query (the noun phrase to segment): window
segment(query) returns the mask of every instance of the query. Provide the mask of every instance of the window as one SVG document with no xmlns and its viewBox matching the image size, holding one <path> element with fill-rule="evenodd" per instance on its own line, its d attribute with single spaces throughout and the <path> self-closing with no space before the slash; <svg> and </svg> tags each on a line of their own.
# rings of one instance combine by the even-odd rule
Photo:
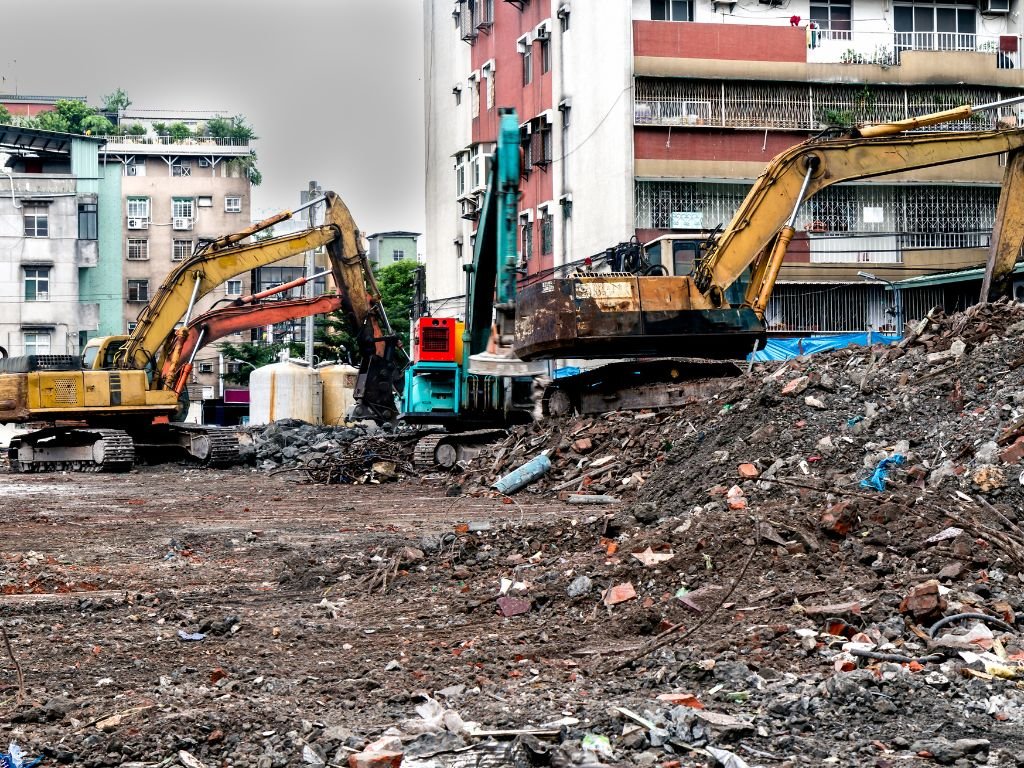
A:
<svg viewBox="0 0 1024 768">
<path fill-rule="evenodd" d="M 48 237 L 48 205 L 40 203 L 23 203 L 24 233 L 24 237 L 33 237 L 44 238 Z"/>
<path fill-rule="evenodd" d="M 38 301 L 48 301 L 49 295 L 49 283 L 50 267 L 24 267 L 25 281 L 25 302 Z"/>
<path fill-rule="evenodd" d="M 523 149 L 521 176 L 528 177 L 533 167 L 533 143 L 531 125 L 528 123 L 520 127 L 520 142 Z"/>
<path fill-rule="evenodd" d="M 533 165 L 545 167 L 551 163 L 553 154 L 552 133 L 552 127 L 545 117 L 540 117 L 533 121 L 531 158 Z"/>
<path fill-rule="evenodd" d="M 545 36 L 540 41 L 540 51 L 541 73 L 545 74 L 549 72 L 551 67 L 550 46 L 550 42 L 549 38 Z"/>
<path fill-rule="evenodd" d="M 545 206 L 541 211 L 540 227 L 541 243 L 541 255 L 548 255 L 552 253 L 553 249 L 553 217 L 550 206 Z"/>
<path fill-rule="evenodd" d="M 201 374 L 209 374 L 213 373 L 213 363 L 198 363 L 198 372 Z"/>
<path fill-rule="evenodd" d="M 528 262 L 531 258 L 533 254 L 533 227 L 532 214 L 523 212 L 520 216 L 521 246 L 521 258 L 524 263 Z"/>
<path fill-rule="evenodd" d="M 519 48 L 522 59 L 522 82 L 524 86 L 532 83 L 533 75 L 532 47 L 528 37 L 523 37 L 518 43 Z"/>
<path fill-rule="evenodd" d="M 190 163 L 179 161 L 171 165 L 171 175 L 174 177 L 182 177 L 191 176 L 191 167 Z"/>
<path fill-rule="evenodd" d="M 138 239 L 130 238 L 128 241 L 128 249 L 127 256 L 128 260 L 149 260 L 148 239 Z"/>
<path fill-rule="evenodd" d="M 404 249 L 393 249 L 392 254 L 393 261 L 396 262 L 402 261 L 404 257 Z"/>
<path fill-rule="evenodd" d="M 693 20 L 693 11 L 692 0 L 651 0 L 651 16 L 652 20 L 680 21 L 684 22 Z"/>
<path fill-rule="evenodd" d="M 227 373 L 232 374 L 237 374 L 241 372 L 242 367 L 242 363 L 238 362 L 228 362 L 226 365 Z"/>
<path fill-rule="evenodd" d="M 562 5 L 558 8 L 557 15 L 559 19 L 561 33 L 567 32 L 570 28 L 570 10 L 568 5 Z"/>
<path fill-rule="evenodd" d="M 25 331 L 23 334 L 24 354 L 29 355 L 41 355 L 50 353 L 50 333 L 47 331 Z"/>
<path fill-rule="evenodd" d="M 140 280 L 127 280 L 128 294 L 128 302 L 146 302 L 149 300 L 148 289 L 148 279 Z"/>
<path fill-rule="evenodd" d="M 139 323 L 130 320 L 127 324 L 127 331 L 128 335 L 133 334 L 137 327 Z"/>
<path fill-rule="evenodd" d="M 852 35 L 851 18 L 852 20 L 851 5 L 849 0 L 816 0 L 810 4 L 809 18 L 816 26 L 821 37 L 831 39 L 852 40 Z"/>
<path fill-rule="evenodd" d="M 460 198 L 466 193 L 467 169 L 467 165 L 469 165 L 469 152 L 460 152 L 456 154 L 455 167 L 456 197 Z"/>
<path fill-rule="evenodd" d="M 190 257 L 193 251 L 193 241 L 186 239 L 174 239 L 172 247 L 172 261 L 181 261 Z"/>
<path fill-rule="evenodd" d="M 471 104 L 472 117 L 479 117 L 480 113 L 480 84 L 478 76 L 472 75 L 468 80 L 470 90 Z"/>
<path fill-rule="evenodd" d="M 96 203 L 86 202 L 78 204 L 78 238 L 81 240 L 98 240 L 98 207 Z"/>
<path fill-rule="evenodd" d="M 237 279 L 231 279 L 226 281 L 226 295 L 231 296 L 242 296 L 242 281 Z"/>
<path fill-rule="evenodd" d="M 481 87 L 485 93 L 486 105 L 486 109 L 490 110 L 494 107 L 495 101 L 495 96 L 494 67 L 492 63 L 487 63 L 481 67 L 481 78 L 482 82 Z"/>
<path fill-rule="evenodd" d="M 240 213 L 242 209 L 241 197 L 232 196 L 230 197 L 225 197 L 225 212 L 234 213 Z"/>
<path fill-rule="evenodd" d="M 146 176 L 146 166 L 144 161 L 137 161 L 132 159 L 123 166 L 123 176 Z"/>
<path fill-rule="evenodd" d="M 974 51 L 976 47 L 977 6 L 932 4 L 923 2 L 912 5 L 894 5 L 894 24 L 896 48 L 900 50 L 965 50 Z"/>
<path fill-rule="evenodd" d="M 172 198 L 172 216 L 175 218 L 185 218 L 191 220 L 194 216 L 194 202 L 193 198 L 176 198 Z"/>
<path fill-rule="evenodd" d="M 455 100 L 455 105 L 458 106 L 461 104 L 462 91 L 462 87 L 460 85 L 456 85 L 452 90 Z"/>
<path fill-rule="evenodd" d="M 129 197 L 127 201 L 127 216 L 131 219 L 141 219 L 147 221 L 150 219 L 150 199 L 147 197 Z"/>
</svg>

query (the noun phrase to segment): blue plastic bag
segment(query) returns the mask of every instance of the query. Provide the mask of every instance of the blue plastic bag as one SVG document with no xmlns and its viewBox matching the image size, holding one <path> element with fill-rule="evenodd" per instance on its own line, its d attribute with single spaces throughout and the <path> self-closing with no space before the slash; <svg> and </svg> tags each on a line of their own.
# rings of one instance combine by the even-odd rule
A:
<svg viewBox="0 0 1024 768">
<path fill-rule="evenodd" d="M 8 753 L 0 753 L 0 768 L 31 768 L 41 763 L 43 757 L 38 757 L 33 760 L 26 760 L 24 752 L 16 743 L 10 741 Z"/>
<path fill-rule="evenodd" d="M 870 478 L 865 479 L 860 482 L 860 487 L 868 488 L 872 488 L 880 492 L 885 490 L 885 485 L 888 478 L 888 469 L 893 466 L 899 466 L 905 463 L 905 457 L 901 454 L 896 454 L 880 461 Z"/>
</svg>

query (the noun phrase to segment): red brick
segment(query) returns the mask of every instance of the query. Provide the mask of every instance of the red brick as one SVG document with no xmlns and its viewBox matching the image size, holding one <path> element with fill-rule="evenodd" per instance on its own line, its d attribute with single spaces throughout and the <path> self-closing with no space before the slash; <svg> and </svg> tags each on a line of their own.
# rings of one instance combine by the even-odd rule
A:
<svg viewBox="0 0 1024 768">
<path fill-rule="evenodd" d="M 739 465 L 738 470 L 740 477 L 747 479 L 753 479 L 759 477 L 759 472 L 756 466 L 750 463 L 744 463 Z"/>
<path fill-rule="evenodd" d="M 1013 444 L 1004 449 L 1000 454 L 1000 458 L 1004 463 L 1011 464 L 1019 463 L 1024 456 L 1024 436 L 1017 439 Z"/>
<path fill-rule="evenodd" d="M 402 762 L 403 754 L 399 752 L 384 752 L 363 752 L 350 754 L 348 760 L 348 764 L 350 768 L 399 768 Z"/>
<path fill-rule="evenodd" d="M 946 600 L 939 593 L 939 581 L 932 579 L 912 588 L 900 604 L 900 613 L 909 613 L 918 621 L 938 616 L 946 607 Z"/>
</svg>

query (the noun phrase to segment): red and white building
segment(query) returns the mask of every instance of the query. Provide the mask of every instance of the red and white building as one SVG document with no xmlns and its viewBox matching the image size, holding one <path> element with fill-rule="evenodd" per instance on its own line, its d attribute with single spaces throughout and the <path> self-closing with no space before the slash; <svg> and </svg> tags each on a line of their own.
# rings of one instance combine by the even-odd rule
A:
<svg viewBox="0 0 1024 768">
<path fill-rule="evenodd" d="M 708 230 L 727 221 L 772 156 L 831 125 L 895 120 L 967 103 L 980 104 L 1024 94 L 1018 0 L 944 2 L 915 0 L 428 0 L 424 3 L 426 75 L 427 288 L 438 314 L 459 314 L 464 286 L 463 265 L 471 260 L 474 220 L 498 123 L 498 107 L 515 107 L 521 121 L 525 160 L 520 211 L 521 264 L 528 274 L 538 274 L 635 237 L 645 242 L 665 233 Z M 865 285 L 856 272 L 868 269 L 889 282 L 983 263 L 1003 172 L 998 159 L 966 162 L 827 189 L 806 204 L 767 319 L 777 328 L 794 331 L 860 330 L 884 326 L 882 285 Z M 908 318 L 950 298 L 950 288 L 925 282 L 904 297 Z M 948 129 L 989 126 L 999 117 L 1017 119 L 1017 107 Z M 823 287 L 834 295 L 809 303 L 805 295 Z"/>
</svg>

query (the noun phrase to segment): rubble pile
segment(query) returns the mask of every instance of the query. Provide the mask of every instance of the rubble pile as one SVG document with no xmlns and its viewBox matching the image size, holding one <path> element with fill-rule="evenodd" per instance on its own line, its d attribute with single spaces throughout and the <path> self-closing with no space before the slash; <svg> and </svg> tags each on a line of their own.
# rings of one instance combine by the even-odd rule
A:
<svg viewBox="0 0 1024 768">
<path fill-rule="evenodd" d="M 344 426 L 314 425 L 298 419 L 280 419 L 267 425 L 247 427 L 242 434 L 242 459 L 267 472 L 294 470 L 303 478 L 312 482 L 330 484 L 340 483 L 344 484 L 387 481 L 417 475 L 411 463 L 413 444 L 413 437 L 385 434 L 369 421 Z"/>
<path fill-rule="evenodd" d="M 153 517 L 153 526 L 110 524 L 104 537 L 81 537 L 79 525 L 53 525 L 76 510 L 22 511 L 25 501 L 6 503 L 22 553 L 5 557 L 2 587 L 20 599 L 62 584 L 100 586 L 59 613 L 46 602 L 12 603 L 3 617 L 28 676 L 25 704 L 12 710 L 12 735 L 29 753 L 80 766 L 173 764 L 270 768 L 289 765 L 443 767 L 473 765 L 645 766 L 1024 766 L 1024 486 L 1024 305 L 998 302 L 947 317 L 932 313 L 898 345 L 851 349 L 757 366 L 706 403 L 652 414 L 617 413 L 532 424 L 478 456 L 458 479 L 466 493 L 446 496 L 451 478 L 394 484 L 341 497 L 325 486 L 264 496 L 247 470 L 219 475 L 217 491 L 182 484 L 189 496 Z M 254 451 L 297 447 L 296 459 L 342 457 L 380 436 L 357 434 L 326 450 L 322 428 L 281 423 L 254 434 Z M 164 536 L 128 569 L 97 547 L 120 535 L 153 538 L 155 525 Z M 500 497 L 489 486 L 546 452 L 552 466 L 527 490 Z M 132 521 L 151 478 L 131 475 L 101 504 Z M 79 560 L 51 560 L 45 548 L 66 530 L 86 553 Z M 554 498 L 563 492 L 617 497 L 618 505 L 569 506 Z M 17 677 L 7 672 L 8 697 L 19 695 Z M 132 539 L 123 548 L 135 557 L 147 549 Z"/>
<path fill-rule="evenodd" d="M 688 411 L 671 438 L 673 447 L 654 483 L 646 485 L 638 497 L 664 511 L 683 505 L 704 505 L 711 512 L 729 506 L 717 486 L 738 483 L 744 490 L 756 490 L 759 499 L 793 493 L 786 480 L 823 488 L 891 491 L 913 506 L 916 500 L 952 499 L 980 506 L 996 502 L 1014 517 L 1024 504 L 1020 459 L 1024 457 L 1024 305 L 1014 302 L 978 305 L 951 317 L 930 314 L 899 343 L 888 347 L 854 348 L 759 367 L 751 377 L 737 381 L 698 415 Z"/>
<path fill-rule="evenodd" d="M 670 411 L 649 412 L 614 412 L 575 418 L 552 418 L 513 428 L 506 439 L 483 450 L 468 464 L 465 492 L 483 492 L 502 476 L 520 466 L 543 451 L 552 459 L 553 468 L 529 487 L 532 493 L 559 494 L 564 498 L 580 493 L 603 495 L 613 494 L 615 498 L 631 497 L 664 460 L 672 445 L 669 435 L 675 432 L 678 413 Z"/>
</svg>

